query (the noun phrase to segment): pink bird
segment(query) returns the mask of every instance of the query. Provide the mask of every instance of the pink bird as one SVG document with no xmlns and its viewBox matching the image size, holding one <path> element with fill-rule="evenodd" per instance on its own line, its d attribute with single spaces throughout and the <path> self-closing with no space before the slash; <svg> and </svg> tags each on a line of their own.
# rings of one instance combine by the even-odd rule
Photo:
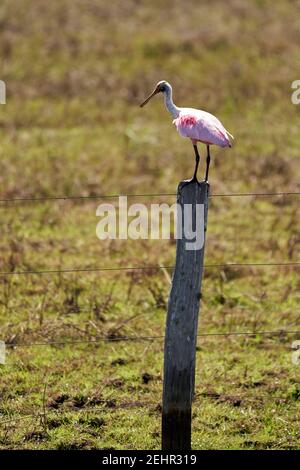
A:
<svg viewBox="0 0 300 470">
<path fill-rule="evenodd" d="M 207 147 L 207 151 L 205 181 L 208 182 L 208 177 L 210 161 L 210 145 L 217 145 L 221 147 L 231 147 L 231 142 L 234 138 L 225 128 L 219 120 L 213 115 L 205 111 L 192 108 L 180 108 L 175 105 L 172 99 L 172 86 L 166 81 L 159 81 L 154 90 L 140 106 L 142 107 L 154 96 L 160 92 L 164 94 L 166 107 L 174 118 L 173 122 L 181 136 L 190 138 L 194 148 L 196 161 L 195 164 L 194 177 L 187 182 L 197 181 L 197 173 L 200 157 L 197 146 L 197 142 L 203 142 Z"/>
</svg>

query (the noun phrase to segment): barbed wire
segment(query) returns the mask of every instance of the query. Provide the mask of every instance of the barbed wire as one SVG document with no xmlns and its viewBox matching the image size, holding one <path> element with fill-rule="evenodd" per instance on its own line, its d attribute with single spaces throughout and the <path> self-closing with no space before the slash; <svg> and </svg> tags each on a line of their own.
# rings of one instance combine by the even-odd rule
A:
<svg viewBox="0 0 300 470">
<path fill-rule="evenodd" d="M 95 272 L 118 271 L 126 271 L 149 270 L 147 271 L 164 269 L 168 270 L 172 270 L 176 267 L 173 265 L 148 265 L 144 266 L 134 266 L 104 267 L 84 268 L 86 267 L 78 268 L 52 269 L 36 270 L 14 271 L 0 271 L 0 276 L 19 275 L 33 275 L 56 274 L 81 273 L 86 272 Z M 296 267 L 300 266 L 300 262 L 251 262 L 247 263 L 232 263 L 210 264 L 201 265 L 200 267 L 208 269 L 212 268 L 224 268 L 247 267 Z"/>
<path fill-rule="evenodd" d="M 101 195 L 77 196 L 51 196 L 29 197 L 3 198 L 0 199 L 0 203 L 32 202 L 52 201 L 67 200 L 86 200 L 107 199 L 111 199 L 118 198 L 122 196 L 133 198 L 136 197 L 159 197 L 176 196 L 177 193 L 150 193 L 140 194 L 142 193 L 135 194 L 130 193 L 126 194 L 113 194 L 109 195 L 105 194 Z M 210 198 L 215 197 L 265 197 L 288 196 L 300 196 L 300 191 L 290 191 L 288 192 L 256 192 L 234 193 L 217 193 L 209 195 Z"/>
<path fill-rule="evenodd" d="M 169 269 L 174 269 L 174 266 L 134 266 L 126 267 L 122 266 L 120 267 L 107 267 L 54 269 L 19 271 L 4 271 L 0 272 L 0 276 L 15 275 L 30 275 L 78 273 L 90 272 L 152 270 Z M 113 199 L 121 196 L 132 197 L 159 197 L 176 196 L 176 193 L 151 193 L 147 194 L 120 194 L 85 196 L 55 196 L 15 198 L 1 198 L 0 203 L 34 202 L 53 201 L 81 200 Z M 115 336 L 99 337 L 92 340 L 53 341 L 26 343 L 6 343 L 6 347 L 25 347 L 78 344 L 93 344 L 101 342 L 140 341 L 145 341 L 164 340 L 164 335 L 157 336 Z M 248 332 L 204 333 L 198 334 L 197 337 L 224 337 L 247 336 L 253 337 L 259 335 L 267 336 L 288 335 L 300 334 L 300 330 L 290 330 L 278 329 L 280 330 L 258 331 Z M 103 407 L 78 409 L 56 410 L 54 412 L 85 412 L 89 413 L 103 411 L 104 406 L 113 409 L 150 406 L 161 406 L 160 404 L 149 402 L 124 402 L 116 403 L 112 400 L 103 400 Z M 203 265 L 204 268 L 223 268 L 246 267 L 296 267 L 300 266 L 300 262 L 259 263 L 258 261 L 253 263 L 241 263 L 207 264 Z M 284 397 L 264 395 L 256 395 L 255 397 L 242 395 L 225 395 L 221 393 L 213 392 L 202 392 L 199 396 L 223 400 L 229 399 L 244 400 L 264 400 L 287 401 L 289 397 Z M 211 194 L 209 198 L 218 197 L 266 197 L 289 196 L 299 196 L 300 192 L 263 192 L 259 193 L 251 192 L 246 193 L 221 193 Z M 44 413 L 36 413 L 1 421 L 0 424 L 3 425 L 25 419 L 43 417 Z"/>
<path fill-rule="evenodd" d="M 51 269 L 19 271 L 4 271 L 0 272 L 0 276 L 21 275 L 33 275 L 56 274 L 99 272 L 114 271 L 148 271 L 164 269 L 169 270 L 173 270 L 175 266 L 161 266 L 133 266 L 81 268 Z M 123 196 L 134 198 L 135 197 L 161 197 L 176 196 L 176 193 L 153 193 L 149 194 L 122 194 L 83 196 L 55 196 L 15 198 L 4 198 L 0 199 L 0 203 L 5 204 L 24 202 L 29 202 L 36 203 L 46 201 L 64 201 L 108 199 L 114 199 Z M 6 343 L 6 347 L 12 348 L 19 347 L 26 347 L 60 345 L 91 344 L 96 344 L 100 342 L 143 341 L 147 341 L 164 340 L 164 335 L 156 336 L 117 336 L 97 337 L 91 340 L 52 341 L 25 343 Z M 102 407 L 55 410 L 51 410 L 51 413 L 63 413 L 78 412 L 93 413 L 102 412 L 106 408 L 111 410 L 138 407 L 156 406 L 159 410 L 161 404 L 148 401 L 124 402 L 116 402 L 113 400 L 102 400 Z M 197 394 L 196 400 L 200 397 L 222 400 L 273 401 L 286 402 L 290 397 L 264 395 L 257 395 L 253 396 L 217 393 L 218 392 L 203 392 Z M 253 337 L 258 335 L 267 336 L 273 336 L 296 335 L 300 334 L 300 330 L 288 330 L 280 329 L 278 330 L 243 332 L 238 331 L 221 333 L 222 332 L 204 333 L 198 334 L 197 337 L 233 337 L 246 336 Z M 289 262 L 267 263 L 252 262 L 248 263 L 205 264 L 201 267 L 212 269 L 217 268 L 256 267 L 296 267 L 300 266 L 300 262 Z M 251 192 L 246 193 L 237 193 L 211 194 L 209 198 L 218 197 L 262 197 L 299 196 L 300 192 L 263 192 L 259 193 Z M 14 422 L 32 418 L 45 418 L 44 412 L 39 412 L 0 421 L 0 425 L 6 425 Z"/>
<path fill-rule="evenodd" d="M 32 342 L 30 343 L 6 342 L 6 347 L 14 348 L 19 347 L 47 346 L 56 345 L 92 344 L 96 344 L 100 342 L 121 342 L 126 341 L 131 342 L 163 340 L 165 337 L 164 335 L 148 336 L 115 336 L 112 334 L 101 337 L 97 337 L 94 339 L 82 339 L 61 341 L 63 340 Z M 289 335 L 300 334 L 300 330 L 287 330 L 283 329 L 273 330 L 259 330 L 251 332 L 238 332 L 240 331 L 220 333 L 222 332 L 203 333 L 195 335 L 198 337 L 215 337 L 248 336 L 268 335 L 266 336 Z"/>
</svg>

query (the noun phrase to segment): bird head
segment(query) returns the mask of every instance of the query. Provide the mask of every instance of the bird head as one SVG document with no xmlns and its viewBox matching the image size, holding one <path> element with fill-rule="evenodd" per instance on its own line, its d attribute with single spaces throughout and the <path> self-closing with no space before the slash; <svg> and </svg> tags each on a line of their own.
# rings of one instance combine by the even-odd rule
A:
<svg viewBox="0 0 300 470">
<path fill-rule="evenodd" d="M 158 82 L 156 86 L 152 92 L 140 105 L 140 107 L 142 107 L 148 103 L 152 97 L 161 92 L 162 93 L 166 93 L 170 88 L 171 90 L 171 86 L 167 81 L 163 80 L 159 82 Z"/>
</svg>

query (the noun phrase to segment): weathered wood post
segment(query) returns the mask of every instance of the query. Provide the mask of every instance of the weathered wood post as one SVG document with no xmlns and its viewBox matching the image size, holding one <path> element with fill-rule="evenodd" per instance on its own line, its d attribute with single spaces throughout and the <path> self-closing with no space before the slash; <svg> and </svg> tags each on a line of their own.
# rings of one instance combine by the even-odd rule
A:
<svg viewBox="0 0 300 470">
<path fill-rule="evenodd" d="M 201 294 L 201 286 L 204 256 L 204 247 L 208 208 L 209 185 L 205 182 L 194 182 L 187 185 L 182 182 L 178 185 L 177 198 L 182 215 L 182 227 L 179 215 L 177 221 L 178 229 L 182 228 L 181 235 L 177 237 L 176 260 L 168 306 L 165 340 L 164 361 L 163 404 L 162 413 L 162 450 L 191 450 L 191 409 L 194 392 L 195 374 L 195 363 L 197 336 L 198 316 Z M 191 241 L 191 228 L 196 234 L 195 239 Z M 191 242 L 195 242 L 191 250 Z"/>
</svg>

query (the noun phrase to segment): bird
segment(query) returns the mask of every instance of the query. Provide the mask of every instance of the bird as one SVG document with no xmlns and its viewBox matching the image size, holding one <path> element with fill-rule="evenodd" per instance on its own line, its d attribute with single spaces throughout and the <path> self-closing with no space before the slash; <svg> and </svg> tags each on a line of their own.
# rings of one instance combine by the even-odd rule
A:
<svg viewBox="0 0 300 470">
<path fill-rule="evenodd" d="M 172 86 L 167 81 L 163 80 L 158 82 L 151 94 L 140 104 L 140 107 L 145 106 L 156 94 L 161 93 L 164 95 L 166 107 L 173 117 L 173 121 L 180 135 L 191 139 L 194 148 L 195 156 L 195 164 L 194 175 L 190 180 L 186 180 L 187 183 L 198 182 L 197 173 L 200 160 L 200 156 L 198 150 L 197 143 L 200 142 L 206 145 L 207 151 L 205 177 L 204 182 L 208 182 L 210 159 L 210 146 L 215 145 L 222 147 L 231 147 L 234 138 L 225 128 L 218 118 L 208 112 L 193 108 L 177 107 L 174 103 L 172 97 Z"/>
</svg>

